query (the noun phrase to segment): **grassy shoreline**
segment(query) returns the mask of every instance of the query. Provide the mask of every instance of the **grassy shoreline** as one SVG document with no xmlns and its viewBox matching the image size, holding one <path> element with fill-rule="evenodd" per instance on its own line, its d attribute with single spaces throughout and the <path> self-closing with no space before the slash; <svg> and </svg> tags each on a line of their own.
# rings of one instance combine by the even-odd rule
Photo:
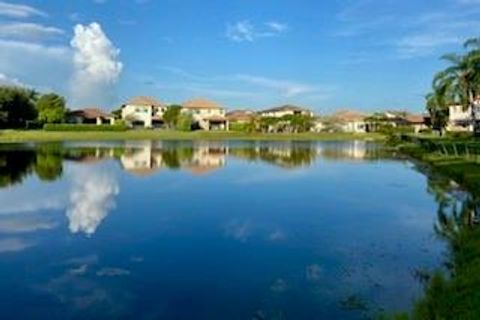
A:
<svg viewBox="0 0 480 320">
<path fill-rule="evenodd" d="M 412 312 L 386 317 L 386 319 L 480 319 L 480 307 L 478 303 L 480 299 L 480 272 L 480 228 L 479 223 L 476 219 L 480 205 L 480 155 L 477 151 L 473 154 L 468 152 L 460 152 L 461 145 L 480 145 L 475 139 L 429 138 L 424 138 L 417 140 L 406 137 L 406 141 L 398 145 L 398 150 L 431 171 L 433 178 L 436 173 L 445 179 L 429 178 L 429 189 L 439 202 L 438 217 L 435 227 L 437 236 L 445 240 L 449 249 L 446 264 L 448 268 L 436 270 L 428 276 L 428 280 L 425 284 L 425 295 L 416 302 Z M 470 194 L 459 198 L 446 196 L 452 185 L 450 181 L 454 182 Z M 458 145 L 453 148 L 447 146 L 453 142 Z"/>
<path fill-rule="evenodd" d="M 434 171 L 444 176 L 449 178 L 465 188 L 468 191 L 475 194 L 480 194 L 480 155 L 460 153 L 466 149 L 459 147 L 464 145 L 475 146 L 480 146 L 479 142 L 471 139 L 459 140 L 457 146 L 454 150 L 451 143 L 456 140 L 450 138 L 423 138 L 423 142 L 410 142 L 398 145 L 399 151 L 422 163 L 427 165 Z M 438 149 L 433 151 L 428 144 L 434 142 Z M 449 155 L 444 153 L 450 151 Z"/>
<path fill-rule="evenodd" d="M 352 140 L 365 140 L 380 141 L 385 139 L 385 135 L 374 133 L 359 134 L 345 133 L 308 133 L 286 134 L 247 133 L 237 132 L 209 132 L 201 131 L 189 132 L 158 130 L 132 130 L 121 132 L 106 132 L 100 131 L 78 132 L 42 131 L 44 130 L 0 130 L 0 143 L 37 142 L 64 141 L 81 141 L 124 140 L 270 140 L 274 141 L 276 140 L 285 141 L 289 140 L 300 141 Z"/>
</svg>

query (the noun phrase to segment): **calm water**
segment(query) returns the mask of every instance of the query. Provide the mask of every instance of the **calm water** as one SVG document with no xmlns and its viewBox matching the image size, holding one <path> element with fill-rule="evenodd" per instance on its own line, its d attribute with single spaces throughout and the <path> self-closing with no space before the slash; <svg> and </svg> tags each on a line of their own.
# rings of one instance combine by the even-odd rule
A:
<svg viewBox="0 0 480 320">
<path fill-rule="evenodd" d="M 380 311 L 408 310 L 423 290 L 414 275 L 415 270 L 434 268 L 441 265 L 445 248 L 432 231 L 438 206 L 427 190 L 427 178 L 406 162 L 393 157 L 374 144 L 359 142 L 290 143 L 285 142 L 140 142 L 44 144 L 0 146 L 0 319 L 90 319 L 101 318 L 124 319 L 358 319 L 374 315 Z"/>
</svg>

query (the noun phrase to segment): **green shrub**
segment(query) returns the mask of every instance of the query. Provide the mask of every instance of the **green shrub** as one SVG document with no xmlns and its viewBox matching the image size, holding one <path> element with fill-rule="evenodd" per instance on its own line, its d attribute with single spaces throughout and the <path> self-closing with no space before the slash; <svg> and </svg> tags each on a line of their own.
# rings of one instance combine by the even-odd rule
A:
<svg viewBox="0 0 480 320">
<path fill-rule="evenodd" d="M 193 119 L 191 115 L 189 114 L 180 114 L 178 117 L 177 122 L 176 129 L 180 131 L 191 131 L 193 123 Z"/>
<path fill-rule="evenodd" d="M 126 131 L 127 127 L 123 124 L 108 125 L 106 124 L 101 125 L 89 124 L 45 124 L 43 128 L 46 131 L 83 131 L 81 132 L 90 131 Z"/>
<path fill-rule="evenodd" d="M 242 132 L 248 132 L 250 127 L 249 123 L 245 123 L 231 122 L 229 125 L 229 130 L 233 131 Z"/>
</svg>

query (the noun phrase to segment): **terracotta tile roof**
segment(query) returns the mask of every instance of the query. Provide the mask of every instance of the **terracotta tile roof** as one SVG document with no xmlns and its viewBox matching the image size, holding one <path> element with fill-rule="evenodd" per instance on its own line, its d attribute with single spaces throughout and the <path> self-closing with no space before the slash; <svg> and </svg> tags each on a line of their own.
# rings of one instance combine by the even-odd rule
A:
<svg viewBox="0 0 480 320">
<path fill-rule="evenodd" d="M 144 96 L 138 96 L 129 100 L 125 105 L 129 105 L 148 106 L 161 107 L 165 105 L 161 102 L 152 97 Z"/>
<path fill-rule="evenodd" d="M 197 98 L 184 102 L 182 105 L 183 107 L 191 109 L 223 109 L 220 105 L 215 102 L 205 99 L 201 98 Z"/>
<path fill-rule="evenodd" d="M 69 113 L 70 116 L 75 116 L 82 117 L 86 119 L 107 118 L 113 116 L 105 112 L 99 108 L 93 107 L 89 107 L 91 108 L 86 108 L 82 109 L 74 110 L 70 112 Z"/>
<path fill-rule="evenodd" d="M 407 115 L 405 118 L 406 121 L 412 124 L 423 124 L 425 122 L 424 117 L 423 115 Z"/>
</svg>

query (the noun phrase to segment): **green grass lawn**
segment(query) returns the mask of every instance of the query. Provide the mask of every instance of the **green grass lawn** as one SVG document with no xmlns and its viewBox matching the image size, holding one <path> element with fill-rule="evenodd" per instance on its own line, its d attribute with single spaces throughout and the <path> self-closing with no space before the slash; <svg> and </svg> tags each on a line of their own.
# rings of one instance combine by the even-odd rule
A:
<svg viewBox="0 0 480 320">
<path fill-rule="evenodd" d="M 27 142 L 58 141 L 114 140 L 140 140 L 147 139 L 170 140 L 308 140 L 312 141 L 321 140 L 384 140 L 384 135 L 373 133 L 362 134 L 340 133 L 309 133 L 287 134 L 272 134 L 252 133 L 230 132 L 210 132 L 200 131 L 188 132 L 161 130 L 130 130 L 122 132 L 104 132 L 100 131 L 82 132 L 75 132 L 71 131 L 65 132 L 34 130 L 0 130 L 0 143 Z"/>
</svg>

